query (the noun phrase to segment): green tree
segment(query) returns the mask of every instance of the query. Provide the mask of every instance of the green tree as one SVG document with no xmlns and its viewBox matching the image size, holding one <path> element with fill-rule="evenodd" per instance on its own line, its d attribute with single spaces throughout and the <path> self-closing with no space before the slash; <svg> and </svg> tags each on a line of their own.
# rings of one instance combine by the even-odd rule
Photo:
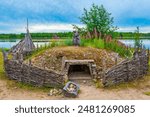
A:
<svg viewBox="0 0 150 117">
<path fill-rule="evenodd" d="M 103 5 L 100 6 L 93 4 L 91 8 L 89 9 L 91 10 L 88 10 L 84 8 L 84 14 L 83 12 L 82 17 L 80 17 L 81 22 L 86 25 L 86 27 L 89 32 L 93 32 L 96 28 L 96 30 L 99 34 L 100 32 L 102 37 L 104 36 L 104 34 L 112 33 L 115 29 L 116 31 L 116 27 L 113 26 L 113 17 L 111 17 L 111 13 L 108 13 L 106 9 L 103 6 Z"/>
</svg>

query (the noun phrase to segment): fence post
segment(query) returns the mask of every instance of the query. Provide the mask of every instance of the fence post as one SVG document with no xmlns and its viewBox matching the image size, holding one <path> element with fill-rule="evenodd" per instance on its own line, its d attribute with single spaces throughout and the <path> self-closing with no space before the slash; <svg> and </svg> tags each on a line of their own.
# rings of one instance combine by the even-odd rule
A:
<svg viewBox="0 0 150 117">
<path fill-rule="evenodd" d="M 33 65 L 32 64 L 31 59 L 29 59 L 29 66 Z"/>
<path fill-rule="evenodd" d="M 115 59 L 115 65 L 117 65 L 118 61 L 118 54 L 116 54 Z"/>
<path fill-rule="evenodd" d="M 27 73 L 27 82 L 31 83 L 29 82 L 31 82 L 30 73 L 31 65 L 32 63 L 30 62 L 32 62 L 30 58 L 28 62 L 29 62 Z"/>
<path fill-rule="evenodd" d="M 102 59 L 103 69 L 103 74 L 102 83 L 105 83 L 106 79 L 105 72 L 106 74 L 106 63 L 105 58 Z"/>
<path fill-rule="evenodd" d="M 64 57 L 66 56 L 62 57 L 62 62 L 61 71 L 64 72 L 65 63 L 66 57 Z"/>
<path fill-rule="evenodd" d="M 127 76 L 126 82 L 127 81 L 129 81 L 129 64 L 127 60 L 126 64 Z"/>
<path fill-rule="evenodd" d="M 140 61 L 140 57 L 138 55 L 138 58 L 136 58 L 138 62 L 138 66 L 136 67 L 138 71 L 137 74 L 138 79 L 140 75 L 141 64 Z M 143 70 L 143 65 L 142 68 Z"/>
<path fill-rule="evenodd" d="M 147 71 L 149 71 L 149 61 L 150 51 L 148 47 L 148 51 L 147 60 L 147 68 L 148 66 Z"/>
<path fill-rule="evenodd" d="M 21 63 L 22 63 L 24 59 L 23 54 L 20 54 L 20 59 Z"/>
<path fill-rule="evenodd" d="M 16 53 L 12 53 L 13 58 L 11 59 L 16 60 L 17 58 L 17 54 Z"/>
</svg>

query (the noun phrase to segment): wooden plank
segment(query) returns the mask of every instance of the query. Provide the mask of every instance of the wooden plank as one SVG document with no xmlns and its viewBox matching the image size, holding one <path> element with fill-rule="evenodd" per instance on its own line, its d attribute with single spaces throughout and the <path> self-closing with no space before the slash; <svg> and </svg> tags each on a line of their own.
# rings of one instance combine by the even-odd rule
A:
<svg viewBox="0 0 150 117">
<path fill-rule="evenodd" d="M 65 60 L 65 62 L 72 63 L 85 63 L 88 62 L 86 63 L 93 62 L 94 62 L 94 60 Z"/>
</svg>

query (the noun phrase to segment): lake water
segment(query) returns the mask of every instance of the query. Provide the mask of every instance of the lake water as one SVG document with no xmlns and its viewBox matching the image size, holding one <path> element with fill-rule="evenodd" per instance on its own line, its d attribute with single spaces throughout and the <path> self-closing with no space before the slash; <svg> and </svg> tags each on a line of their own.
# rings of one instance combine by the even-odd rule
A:
<svg viewBox="0 0 150 117">
<path fill-rule="evenodd" d="M 10 48 L 17 44 L 20 40 L 21 39 L 0 39 L 0 48 Z M 134 47 L 134 40 L 120 40 L 120 41 L 129 46 Z M 142 40 L 143 45 L 148 49 L 149 48 L 150 50 L 150 40 L 146 39 Z M 36 47 L 38 43 L 38 46 L 47 44 L 50 42 L 34 42 L 34 43 Z"/>
<path fill-rule="evenodd" d="M 150 49 L 150 40 L 148 39 L 145 39 L 141 40 L 141 41 L 143 45 L 144 45 L 146 49 Z M 134 40 L 119 40 L 122 42 L 126 45 L 133 47 L 134 47 Z"/>
<path fill-rule="evenodd" d="M 19 44 L 20 39 L 0 39 L 0 48 L 10 48 L 17 44 L 18 42 Z M 44 45 L 50 43 L 48 42 L 34 42 L 35 46 L 39 45 L 38 46 Z M 34 41 L 34 40 L 33 39 L 33 41 Z"/>
</svg>

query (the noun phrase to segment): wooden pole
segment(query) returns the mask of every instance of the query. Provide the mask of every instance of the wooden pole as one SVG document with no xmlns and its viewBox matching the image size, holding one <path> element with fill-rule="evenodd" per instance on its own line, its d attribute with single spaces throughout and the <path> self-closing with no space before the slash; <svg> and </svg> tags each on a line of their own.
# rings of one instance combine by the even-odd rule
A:
<svg viewBox="0 0 150 117">
<path fill-rule="evenodd" d="M 103 74 L 102 83 L 105 83 L 106 79 L 106 74 L 105 76 L 106 70 L 106 62 L 105 58 L 102 59 L 103 69 Z"/>
<path fill-rule="evenodd" d="M 126 82 L 127 81 L 129 81 L 129 64 L 127 60 L 126 64 L 127 76 Z"/>
<path fill-rule="evenodd" d="M 148 64 L 147 68 L 148 66 L 147 70 L 149 71 L 149 58 L 150 52 L 148 47 L 148 53 L 147 57 L 148 61 L 147 59 L 147 66 Z"/>
<path fill-rule="evenodd" d="M 117 65 L 118 57 L 116 55 L 115 60 L 115 65 Z"/>
<path fill-rule="evenodd" d="M 32 64 L 31 59 L 29 59 L 29 66 L 33 65 Z"/>
</svg>

